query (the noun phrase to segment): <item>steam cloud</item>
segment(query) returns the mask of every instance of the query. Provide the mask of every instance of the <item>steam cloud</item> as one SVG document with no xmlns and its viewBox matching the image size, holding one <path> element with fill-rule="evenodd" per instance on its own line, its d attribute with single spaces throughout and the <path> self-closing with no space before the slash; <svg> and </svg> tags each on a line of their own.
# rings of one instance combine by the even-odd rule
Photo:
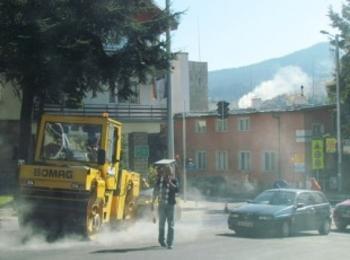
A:
<svg viewBox="0 0 350 260">
<path fill-rule="evenodd" d="M 310 86 L 312 85 L 312 81 L 310 77 L 299 67 L 295 66 L 289 66 L 281 68 L 274 76 L 273 79 L 263 82 L 259 85 L 252 91 L 245 95 L 240 99 L 238 104 L 240 108 L 247 108 L 252 106 L 252 99 L 257 98 L 261 98 L 262 101 L 268 100 L 276 97 L 280 95 L 285 94 L 300 93 L 300 86 L 303 85 L 304 87 L 304 94 L 308 95 L 307 94 L 311 92 Z"/>
</svg>

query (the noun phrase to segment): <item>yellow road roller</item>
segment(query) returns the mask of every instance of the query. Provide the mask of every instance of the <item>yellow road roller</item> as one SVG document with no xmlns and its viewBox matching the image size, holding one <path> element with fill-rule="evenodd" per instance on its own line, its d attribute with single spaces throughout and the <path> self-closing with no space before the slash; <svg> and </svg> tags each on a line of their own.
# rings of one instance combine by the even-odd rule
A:
<svg viewBox="0 0 350 260">
<path fill-rule="evenodd" d="M 104 224 L 116 224 L 121 221 L 132 218 L 136 210 L 136 201 L 140 192 L 140 174 L 122 169 L 121 164 L 121 136 L 122 124 L 112 119 L 106 114 L 99 116 L 73 116 L 44 114 L 42 118 L 38 130 L 34 162 L 30 164 L 24 164 L 20 166 L 19 175 L 19 191 L 17 203 L 19 222 L 22 227 L 29 227 L 43 231 L 48 234 L 58 235 L 64 233 L 78 233 L 90 239 L 100 231 Z"/>
</svg>

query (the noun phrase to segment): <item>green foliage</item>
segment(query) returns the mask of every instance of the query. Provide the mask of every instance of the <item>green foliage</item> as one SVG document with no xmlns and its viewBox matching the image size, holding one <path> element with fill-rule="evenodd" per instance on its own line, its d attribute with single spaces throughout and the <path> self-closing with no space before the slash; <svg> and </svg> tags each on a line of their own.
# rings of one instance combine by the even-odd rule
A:
<svg viewBox="0 0 350 260">
<path fill-rule="evenodd" d="M 147 181 L 151 188 L 152 187 L 154 186 L 157 179 L 157 172 L 155 167 L 150 166 L 149 169 L 147 179 Z"/>
<path fill-rule="evenodd" d="M 0 207 L 5 205 L 10 202 L 13 201 L 13 197 L 11 196 L 0 196 Z"/>
<path fill-rule="evenodd" d="M 161 11 L 146 21 L 140 21 L 136 18 L 144 13 L 152 12 L 153 6 L 136 4 L 140 1 L 106 0 L 95 1 L 91 0 L 78 1 L 70 0 L 49 1 L 45 0 L 0 0 L 0 55 L 1 59 L 0 70 L 5 76 L 7 80 L 15 80 L 22 89 L 25 81 L 29 83 L 31 89 L 35 94 L 44 93 L 45 97 L 54 101 L 63 94 L 76 99 L 82 98 L 87 90 L 100 90 L 101 83 L 117 88 L 119 95 L 126 97 L 130 95 L 130 79 L 138 79 L 140 83 L 145 81 L 148 74 L 157 71 L 167 69 L 169 57 L 165 49 L 165 43 L 159 39 L 159 33 L 165 30 L 165 25 L 171 17 Z"/>
<path fill-rule="evenodd" d="M 77 106 L 88 91 L 100 91 L 102 86 L 107 86 L 113 90 L 117 90 L 117 95 L 124 98 L 133 94 L 130 81 L 145 82 L 148 75 L 163 72 L 168 68 L 171 56 L 166 52 L 166 43 L 159 35 L 166 30 L 169 21 L 176 21 L 177 14 L 168 15 L 165 11 L 155 7 L 150 0 L 28 0 L 0 0 L 0 74 L 7 81 L 12 82 L 17 91 L 22 94 L 22 104 L 21 119 L 22 123 L 28 125 L 32 114 L 33 100 L 37 99 L 41 103 L 58 103 L 65 99 L 65 105 L 72 106 Z M 21 125 L 27 131 L 29 126 Z"/>
<path fill-rule="evenodd" d="M 339 33 L 339 47 L 341 51 L 340 65 L 341 69 L 340 74 L 340 92 L 342 103 L 342 131 L 345 138 L 350 137 L 350 124 L 348 119 L 350 115 L 350 0 L 347 0 L 342 7 L 341 14 L 337 13 L 331 8 L 329 12 L 329 16 L 333 26 Z M 328 92 L 331 100 L 335 100 L 335 82 L 328 86 Z M 331 39 L 331 43 L 335 45 L 334 39 Z"/>
</svg>

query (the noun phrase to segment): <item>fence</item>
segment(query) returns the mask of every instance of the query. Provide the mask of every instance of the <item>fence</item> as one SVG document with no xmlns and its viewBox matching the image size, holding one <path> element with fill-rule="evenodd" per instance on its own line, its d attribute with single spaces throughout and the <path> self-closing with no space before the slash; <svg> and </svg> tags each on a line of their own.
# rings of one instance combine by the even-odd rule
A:
<svg viewBox="0 0 350 260">
<path fill-rule="evenodd" d="M 94 116 L 99 115 L 103 113 L 108 113 L 110 117 L 115 118 L 121 121 L 145 121 L 149 122 L 166 121 L 167 111 L 166 107 L 145 105 L 129 104 L 106 104 L 108 105 L 97 104 L 95 105 L 91 104 L 89 105 L 85 105 L 79 108 L 68 108 L 58 105 L 45 105 L 44 112 L 52 114 L 80 115 Z"/>
</svg>

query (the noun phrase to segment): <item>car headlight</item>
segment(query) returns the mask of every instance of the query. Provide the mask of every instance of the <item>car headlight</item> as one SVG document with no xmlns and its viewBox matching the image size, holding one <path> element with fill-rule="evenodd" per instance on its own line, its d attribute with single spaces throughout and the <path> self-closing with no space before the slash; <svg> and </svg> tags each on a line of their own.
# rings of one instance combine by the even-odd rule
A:
<svg viewBox="0 0 350 260">
<path fill-rule="evenodd" d="M 258 219 L 261 220 L 271 220 L 274 218 L 271 216 L 259 216 Z"/>
<path fill-rule="evenodd" d="M 229 217 L 235 218 L 239 218 L 239 214 L 233 213 L 229 215 L 231 216 Z"/>
</svg>

